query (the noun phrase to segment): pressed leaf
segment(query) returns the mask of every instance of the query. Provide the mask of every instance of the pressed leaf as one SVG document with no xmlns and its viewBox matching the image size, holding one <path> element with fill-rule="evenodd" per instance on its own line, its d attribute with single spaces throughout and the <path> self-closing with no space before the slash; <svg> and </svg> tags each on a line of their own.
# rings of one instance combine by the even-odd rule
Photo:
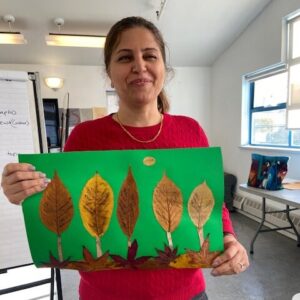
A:
<svg viewBox="0 0 300 300">
<path fill-rule="evenodd" d="M 178 257 L 177 250 L 178 252 L 178 248 L 173 249 L 166 245 L 164 247 L 164 250 L 155 249 L 158 255 L 159 256 L 154 259 L 160 264 L 163 265 L 168 265 L 174 260 Z"/>
<path fill-rule="evenodd" d="M 165 175 L 163 177 L 157 185 L 154 190 L 153 201 L 153 207 L 155 216 L 157 220 L 162 227 L 165 231 L 170 233 L 174 231 L 180 222 L 183 210 L 183 201 L 181 192 L 179 188 Z"/>
<path fill-rule="evenodd" d="M 113 208 L 113 192 L 109 184 L 97 173 L 88 181 L 82 191 L 80 199 L 79 206 L 81 217 L 85 228 L 93 237 L 97 238 L 103 235 L 106 231 L 109 225 L 111 219 Z"/>
<path fill-rule="evenodd" d="M 56 171 L 54 176 L 44 192 L 41 201 L 39 210 L 41 219 L 44 225 L 51 231 L 55 233 L 60 236 L 67 228 L 71 221 L 74 214 L 74 209 L 71 198 L 70 194 L 58 175 Z"/>
<path fill-rule="evenodd" d="M 210 252 L 209 249 L 209 235 L 205 240 L 203 244 L 200 252 L 190 251 L 192 250 L 187 250 L 187 254 L 190 259 L 189 258 L 189 263 L 194 265 L 195 264 L 199 266 L 201 268 L 207 268 L 212 266 L 212 263 L 215 258 L 221 254 L 221 252 L 219 251 Z"/>
<path fill-rule="evenodd" d="M 137 186 L 130 167 L 129 167 L 126 179 L 124 181 L 120 190 L 118 199 L 117 214 L 118 221 L 123 232 L 128 237 L 129 243 L 130 247 L 130 240 L 133 233 L 134 229 L 139 213 L 139 198 L 138 193 Z"/>
<path fill-rule="evenodd" d="M 209 218 L 212 211 L 215 203 L 213 195 L 210 189 L 207 185 L 206 182 L 204 182 L 196 187 L 193 191 L 189 199 L 188 204 L 188 211 L 191 219 L 194 224 L 198 229 L 198 230 L 202 228 Z"/>
<path fill-rule="evenodd" d="M 92 254 L 90 252 L 86 247 L 83 247 L 83 253 L 84 261 L 74 262 L 72 262 L 72 267 L 82 271 L 92 271 L 103 270 L 111 268 L 115 265 L 114 264 L 111 260 L 109 256 L 109 252 L 108 251 L 104 253 L 101 257 L 94 258 Z"/>
<path fill-rule="evenodd" d="M 50 250 L 49 257 L 49 262 L 42 262 L 42 266 L 45 267 L 57 268 L 62 269 L 68 268 L 68 264 L 70 263 L 70 258 L 67 259 L 63 261 L 59 260 L 57 260 L 52 254 Z"/>
<path fill-rule="evenodd" d="M 216 251 L 210 252 L 209 249 L 209 237 L 208 235 L 202 246 L 201 251 L 195 251 L 187 249 L 186 248 L 186 253 L 179 256 L 175 259 L 176 260 L 171 261 L 169 265 L 174 268 L 208 268 L 212 267 L 213 260 L 222 253 L 220 251 Z"/>
<path fill-rule="evenodd" d="M 143 268 L 143 265 L 152 257 L 148 256 L 136 257 L 137 252 L 138 248 L 138 244 L 136 240 L 134 240 L 132 244 L 128 247 L 127 258 L 128 259 L 125 259 L 122 257 L 118 255 L 110 255 L 113 260 L 116 264 L 125 268 L 131 268 L 135 269 L 139 268 Z"/>
</svg>

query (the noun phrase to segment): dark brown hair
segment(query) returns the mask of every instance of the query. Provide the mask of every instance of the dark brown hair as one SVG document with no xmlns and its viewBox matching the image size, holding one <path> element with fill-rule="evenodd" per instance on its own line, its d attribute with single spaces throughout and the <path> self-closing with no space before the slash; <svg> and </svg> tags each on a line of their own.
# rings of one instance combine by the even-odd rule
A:
<svg viewBox="0 0 300 300">
<path fill-rule="evenodd" d="M 107 73 L 109 73 L 109 68 L 112 54 L 118 45 L 120 41 L 121 35 L 124 31 L 137 27 L 142 27 L 150 31 L 153 35 L 158 45 L 161 52 L 165 67 L 166 65 L 166 58 L 165 43 L 163 39 L 162 35 L 156 26 L 151 22 L 141 17 L 128 17 L 122 19 L 113 25 L 107 35 L 104 50 L 104 60 Z M 169 101 L 163 88 L 158 96 L 157 107 L 158 105 L 158 110 L 162 113 L 169 111 Z"/>
</svg>

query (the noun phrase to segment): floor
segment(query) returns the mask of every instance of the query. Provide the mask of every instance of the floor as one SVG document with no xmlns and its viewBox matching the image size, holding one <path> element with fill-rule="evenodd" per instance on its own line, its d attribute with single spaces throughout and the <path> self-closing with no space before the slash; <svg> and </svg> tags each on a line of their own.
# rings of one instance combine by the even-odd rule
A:
<svg viewBox="0 0 300 300">
<path fill-rule="evenodd" d="M 250 258 L 251 265 L 247 271 L 239 275 L 230 276 L 214 277 L 210 275 L 210 270 L 204 270 L 207 283 L 207 293 L 210 300 L 291 300 L 294 294 L 300 293 L 300 249 L 296 245 L 296 241 L 274 232 L 260 234 L 254 245 L 254 253 Z M 232 213 L 232 218 L 236 232 L 240 240 L 246 247 L 249 250 L 250 241 L 253 236 L 258 225 L 258 223 L 238 213 Z M 75 271 L 62 270 L 62 280 L 64 300 L 78 300 L 78 291 L 79 276 Z M 0 300 L 28 300 L 39 299 L 48 300 L 49 296 L 45 296 L 45 290 L 40 292 L 39 296 L 28 292 L 35 289 L 29 289 L 23 292 L 0 296 Z M 45 289 L 49 291 L 46 284 Z"/>
<path fill-rule="evenodd" d="M 294 294 L 300 293 L 300 249 L 295 241 L 276 232 L 260 233 L 254 245 L 254 254 L 250 256 L 250 266 L 247 271 L 239 275 L 218 277 L 220 278 L 213 277 L 209 274 L 209 270 L 205 270 L 207 285 L 207 293 L 210 300 L 230 300 L 234 299 L 239 300 L 291 300 Z M 233 213 L 231 215 L 237 235 L 239 239 L 249 252 L 250 242 L 258 225 L 258 223 L 238 213 Z"/>
</svg>

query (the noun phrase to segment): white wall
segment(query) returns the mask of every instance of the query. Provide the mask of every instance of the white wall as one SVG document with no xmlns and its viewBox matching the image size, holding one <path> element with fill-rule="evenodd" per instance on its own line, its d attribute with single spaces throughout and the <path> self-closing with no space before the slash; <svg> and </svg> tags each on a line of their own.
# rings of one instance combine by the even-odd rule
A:
<svg viewBox="0 0 300 300">
<path fill-rule="evenodd" d="M 39 72 L 41 83 L 41 90 L 42 98 L 58 98 L 60 107 L 64 106 L 65 96 L 68 91 L 70 94 L 70 107 L 87 108 L 95 106 L 106 106 L 106 96 L 105 91 L 110 88 L 110 82 L 106 74 L 103 66 L 85 66 L 63 65 L 58 66 L 42 65 L 12 65 L 0 64 L 0 69 L 5 70 L 22 70 L 26 71 Z M 169 96 L 171 105 L 171 113 L 187 115 L 192 117 L 199 121 L 208 134 L 210 123 L 209 117 L 210 109 L 210 68 L 192 67 L 174 68 L 174 77 L 167 81 L 166 86 L 166 91 Z M 53 91 L 44 84 L 44 77 L 57 76 L 65 79 L 64 87 L 57 91 Z"/>
<path fill-rule="evenodd" d="M 104 68 L 100 66 L 87 66 L 65 65 L 28 65 L 24 64 L 16 65 L 0 64 L 0 69 L 5 70 L 22 70 L 30 72 L 39 72 L 41 90 L 42 98 L 57 98 L 59 101 L 59 106 L 62 107 L 67 103 L 63 103 L 66 93 L 69 92 L 70 96 L 70 107 L 79 108 L 86 108 L 98 106 L 106 106 L 106 97 L 105 92 L 108 87 L 109 89 L 109 83 L 107 77 L 106 77 Z M 60 77 L 64 79 L 64 85 L 61 89 L 54 91 L 46 86 L 44 82 L 44 77 Z"/>
<path fill-rule="evenodd" d="M 246 181 L 249 173 L 252 152 L 273 155 L 286 155 L 290 156 L 288 177 L 300 179 L 300 152 L 266 151 L 254 149 L 240 149 L 241 132 L 242 76 L 247 73 L 272 64 L 280 62 L 281 58 L 281 26 L 282 18 L 293 11 L 300 8 L 300 0 L 291 0 L 287 1 L 279 0 L 273 0 L 266 8 L 236 41 L 222 55 L 214 64 L 212 68 L 212 80 L 211 84 L 212 90 L 211 133 L 211 139 L 214 145 L 221 145 L 223 153 L 225 170 L 237 175 L 239 183 Z"/>
<path fill-rule="evenodd" d="M 210 99 L 211 95 L 210 94 L 211 69 L 206 67 L 182 67 L 180 68 L 174 68 L 175 76 L 166 86 L 167 93 L 170 98 L 171 108 L 170 112 L 173 114 L 180 114 L 189 116 L 199 121 L 209 138 L 210 134 L 210 108 L 211 104 Z"/>
</svg>

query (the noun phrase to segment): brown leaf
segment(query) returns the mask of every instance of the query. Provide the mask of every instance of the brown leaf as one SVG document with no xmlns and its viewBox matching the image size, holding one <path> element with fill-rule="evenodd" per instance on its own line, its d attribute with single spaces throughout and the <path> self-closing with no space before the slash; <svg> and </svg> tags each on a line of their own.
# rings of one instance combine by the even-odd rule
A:
<svg viewBox="0 0 300 300">
<path fill-rule="evenodd" d="M 39 209 L 40 213 L 40 217 L 44 225 L 51 231 L 55 233 L 60 236 L 66 229 L 69 225 L 71 221 L 74 214 L 74 209 L 71 198 L 70 194 L 58 175 L 56 171 L 52 180 L 48 185 L 44 192 L 41 200 Z"/>
<path fill-rule="evenodd" d="M 154 190 L 153 201 L 153 207 L 155 216 L 160 225 L 162 226 L 165 231 L 170 233 L 174 231 L 180 222 L 183 210 L 183 201 L 181 192 L 179 188 L 165 175 L 163 177 L 157 185 Z"/>
<path fill-rule="evenodd" d="M 83 260 L 79 261 L 69 261 L 65 267 L 63 268 L 68 269 L 73 269 L 86 272 L 102 270 L 115 269 L 120 269 L 112 260 L 109 256 L 109 251 L 105 252 L 102 256 L 94 258 L 92 254 L 87 248 L 83 246 Z"/>
<path fill-rule="evenodd" d="M 79 203 L 80 214 L 85 228 L 93 237 L 98 237 L 103 236 L 107 229 L 109 225 L 111 219 L 113 208 L 113 192 L 109 184 L 96 173 L 92 178 L 88 180 L 82 191 Z"/>
<path fill-rule="evenodd" d="M 77 269 L 83 271 L 92 271 L 103 270 L 111 268 L 115 265 L 114 264 L 110 259 L 108 251 L 104 253 L 101 257 L 94 258 L 93 256 L 86 247 L 83 247 L 83 251 L 84 261 L 75 262 L 71 262 L 73 263 L 73 269 L 74 267 Z"/>
<path fill-rule="evenodd" d="M 67 259 L 63 261 L 57 260 L 52 254 L 50 250 L 49 257 L 49 262 L 42 262 L 42 266 L 45 267 L 57 268 L 62 269 L 69 268 L 67 267 L 70 262 L 70 258 Z"/>
<path fill-rule="evenodd" d="M 215 203 L 213 195 L 210 189 L 207 185 L 206 182 L 204 182 L 196 187 L 193 191 L 189 199 L 188 204 L 188 211 L 191 219 L 194 224 L 197 228 L 199 230 L 202 228 L 209 218 L 212 211 Z"/>
<path fill-rule="evenodd" d="M 190 251 L 192 250 L 187 250 L 187 252 L 189 259 L 189 263 L 191 264 L 195 264 L 202 268 L 207 268 L 212 266 L 212 263 L 215 258 L 221 254 L 221 252 L 219 251 L 210 252 L 209 249 L 209 237 L 207 237 L 204 242 L 203 244 L 200 252 Z"/>
<path fill-rule="evenodd" d="M 137 186 L 130 167 L 129 167 L 127 176 L 123 183 L 119 193 L 117 211 L 117 217 L 121 228 L 125 235 L 130 239 L 133 233 L 134 229 L 139 213 L 139 199 Z"/>
</svg>

